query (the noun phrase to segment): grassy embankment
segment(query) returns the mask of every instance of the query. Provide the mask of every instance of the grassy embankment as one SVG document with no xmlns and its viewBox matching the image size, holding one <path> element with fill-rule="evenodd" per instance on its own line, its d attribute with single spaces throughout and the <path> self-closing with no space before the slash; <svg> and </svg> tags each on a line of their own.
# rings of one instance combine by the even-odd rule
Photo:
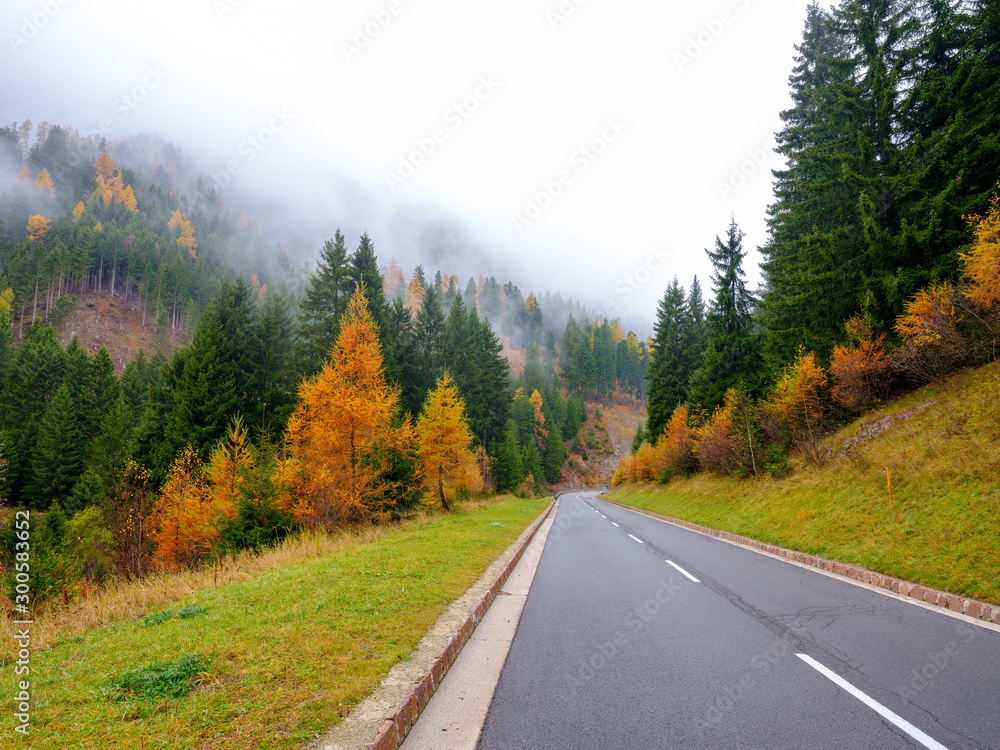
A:
<svg viewBox="0 0 1000 750">
<path fill-rule="evenodd" d="M 926 386 L 862 418 L 823 440 L 823 447 L 832 454 L 823 466 L 797 465 L 793 474 L 781 479 L 739 480 L 706 475 L 672 481 L 669 485 L 624 485 L 609 496 L 622 503 L 829 558 L 850 562 L 924 585 L 1000 604 L 1000 362 Z M 886 468 L 891 476 L 893 503 L 890 508 Z M 856 445 L 848 448 L 845 443 L 861 436 Z M 892 419 L 916 410 L 903 420 Z"/>
<path fill-rule="evenodd" d="M 31 655 L 31 736 L 24 745 L 34 748 L 220 748 L 227 747 L 294 748 L 333 725 L 378 684 L 394 663 L 404 660 L 449 603 L 461 595 L 544 508 L 549 501 L 504 498 L 486 503 L 469 503 L 458 512 L 332 537 L 298 540 L 258 558 L 249 558 L 218 580 L 215 571 L 165 576 L 82 603 L 82 609 L 55 622 L 37 622 L 38 635 L 50 644 Z M 0 702 L 13 706 L 14 666 L 8 654 Z M 114 612 L 131 615 L 89 631 L 81 622 L 115 620 Z M 143 601 L 157 601 L 154 607 L 137 606 Z M 144 674 L 128 673 L 151 666 Z M 13 734 L 9 712 L 7 734 Z M 184 696 L 164 695 L 175 689 Z"/>
</svg>

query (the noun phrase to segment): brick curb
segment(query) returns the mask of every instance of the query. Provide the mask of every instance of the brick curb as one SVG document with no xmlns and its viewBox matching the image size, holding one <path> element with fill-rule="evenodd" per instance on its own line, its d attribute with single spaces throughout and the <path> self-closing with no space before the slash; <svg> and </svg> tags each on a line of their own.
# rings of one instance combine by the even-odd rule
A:
<svg viewBox="0 0 1000 750">
<path fill-rule="evenodd" d="M 482 596 L 478 604 L 470 613 L 460 628 L 435 660 L 430 669 L 414 690 L 402 697 L 402 706 L 393 717 L 384 723 L 373 741 L 365 744 L 366 750 L 397 750 L 437 689 L 445 675 L 476 628 L 483 618 L 540 527 L 551 513 L 555 504 L 555 499 L 536 522 L 533 529 L 493 584 Z"/>
<path fill-rule="evenodd" d="M 600 497 L 605 502 L 708 535 L 753 548 L 778 557 L 795 561 L 925 602 L 942 607 L 971 619 L 1000 624 L 1000 605 L 990 604 L 933 589 L 914 583 L 882 574 L 853 564 L 832 560 L 766 543 L 759 540 L 711 528 L 637 508 Z"/>
</svg>

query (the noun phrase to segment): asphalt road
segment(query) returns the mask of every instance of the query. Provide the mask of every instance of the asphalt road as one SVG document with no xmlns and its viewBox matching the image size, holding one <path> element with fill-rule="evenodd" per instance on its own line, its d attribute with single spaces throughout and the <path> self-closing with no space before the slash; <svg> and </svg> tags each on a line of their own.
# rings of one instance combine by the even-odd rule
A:
<svg viewBox="0 0 1000 750">
<path fill-rule="evenodd" d="M 798 566 L 638 514 L 583 494 L 563 496 L 480 736 L 479 750 L 653 748 L 828 748 L 832 750 L 897 748 L 1000 749 L 1000 633 Z"/>
</svg>

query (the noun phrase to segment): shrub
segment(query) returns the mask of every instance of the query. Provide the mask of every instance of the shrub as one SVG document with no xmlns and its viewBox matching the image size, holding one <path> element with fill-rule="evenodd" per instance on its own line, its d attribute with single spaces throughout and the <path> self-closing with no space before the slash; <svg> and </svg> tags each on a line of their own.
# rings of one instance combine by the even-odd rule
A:
<svg viewBox="0 0 1000 750">
<path fill-rule="evenodd" d="M 889 357 L 885 350 L 885 333 L 875 335 L 869 322 L 858 316 L 854 316 L 844 324 L 854 346 L 837 345 L 832 352 L 830 370 L 833 379 L 832 396 L 835 401 L 850 410 L 857 412 L 873 409 L 886 400 L 891 390 L 893 371 Z"/>
<path fill-rule="evenodd" d="M 63 539 L 63 548 L 67 555 L 77 563 L 83 576 L 91 581 L 102 582 L 111 575 L 114 555 L 114 538 L 106 526 L 101 510 L 93 505 L 77 512 L 66 524 Z"/>
<path fill-rule="evenodd" d="M 689 423 L 689 413 L 686 405 L 681 405 L 675 409 L 660 441 L 663 467 L 660 474 L 660 480 L 665 482 L 677 475 L 689 476 L 697 470 L 697 463 L 694 452 L 694 435 Z"/>
<path fill-rule="evenodd" d="M 903 345 L 893 353 L 892 362 L 898 369 L 919 382 L 927 382 L 963 366 L 970 355 L 970 344 L 958 328 L 962 318 L 961 308 L 962 302 L 961 296 L 948 282 L 935 283 L 919 292 L 905 304 L 904 313 L 897 318 L 895 328 L 903 340 Z"/>
</svg>

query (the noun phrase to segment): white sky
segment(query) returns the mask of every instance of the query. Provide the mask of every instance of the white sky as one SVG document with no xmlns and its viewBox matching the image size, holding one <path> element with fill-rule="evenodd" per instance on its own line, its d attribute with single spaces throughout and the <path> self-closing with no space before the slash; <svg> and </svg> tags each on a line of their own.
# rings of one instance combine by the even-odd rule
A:
<svg viewBox="0 0 1000 750">
<path fill-rule="evenodd" d="M 0 61 L 7 72 L 0 100 L 0 121 L 31 119 L 119 135 L 153 131 L 195 156 L 203 167 L 233 181 L 292 195 L 305 189 L 330 228 L 359 225 L 332 194 L 327 205 L 324 190 L 337 175 L 355 185 L 366 217 L 378 228 L 400 208 L 457 218 L 508 260 L 523 289 L 556 289 L 596 309 L 653 318 L 656 302 L 675 273 L 686 287 L 696 272 L 708 296 L 710 270 L 704 251 L 736 215 L 750 249 L 764 242 L 775 156 L 770 150 L 780 111 L 789 104 L 787 80 L 805 19 L 807 0 L 715 0 L 693 3 L 647 0 L 381 0 L 326 3 L 282 0 L 4 0 L 0 13 Z M 382 263 L 393 253 L 411 267 L 420 261 L 398 239 L 369 227 Z M 752 286 L 760 279 L 753 251 L 746 267 Z M 544 206 L 538 214 L 526 210 L 532 198 Z"/>
</svg>

